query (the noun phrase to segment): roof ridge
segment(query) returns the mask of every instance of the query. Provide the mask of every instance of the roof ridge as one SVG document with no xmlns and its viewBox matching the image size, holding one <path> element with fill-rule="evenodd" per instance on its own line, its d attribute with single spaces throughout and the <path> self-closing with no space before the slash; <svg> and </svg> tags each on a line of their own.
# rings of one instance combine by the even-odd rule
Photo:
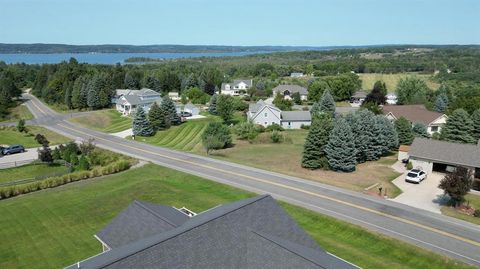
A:
<svg viewBox="0 0 480 269">
<path fill-rule="evenodd" d="M 187 232 L 196 228 L 233 212 L 266 198 L 271 197 L 270 195 L 266 194 L 250 198 L 251 200 L 247 203 L 243 204 L 240 206 L 229 210 L 223 213 L 216 217 L 207 219 L 190 227 L 183 227 L 188 226 L 189 222 L 188 221 L 182 225 L 172 230 L 156 235 L 157 236 L 166 235 L 164 234 L 173 233 L 165 238 L 159 238 L 161 239 L 148 244 L 148 246 L 143 247 L 130 252 L 120 257 L 114 257 L 110 260 L 106 262 L 101 265 L 102 268 L 106 266 L 110 265 L 118 261 L 134 255 L 137 253 L 155 246 L 161 243 L 176 237 Z M 139 240 L 126 245 L 123 248 L 129 245 L 137 243 L 141 241 L 147 240 L 153 236 L 143 239 Z M 107 255 L 119 250 L 119 248 L 106 252 L 106 256 Z M 203 213 L 196 216 L 197 217 L 201 216 L 205 213 Z M 176 229 L 180 229 L 179 231 L 175 231 Z M 191 220 L 195 219 L 194 216 Z M 243 202 L 241 200 L 237 202 Z"/>
<path fill-rule="evenodd" d="M 289 248 L 280 242 L 276 242 L 268 236 L 275 237 L 277 236 L 269 235 L 253 230 L 251 230 L 251 232 L 278 246 L 312 263 L 321 267 L 322 268 L 326 268 L 322 266 L 322 265 L 306 256 L 301 254 L 300 251 L 296 251 Z M 310 248 L 288 240 L 278 237 L 277 238 L 290 243 L 315 251 L 316 250 Z"/>
<path fill-rule="evenodd" d="M 134 199 L 134 203 L 137 204 L 144 209 L 156 217 L 161 219 L 172 225 L 174 228 L 179 227 L 166 218 L 162 216 L 156 212 L 150 209 L 143 204 L 142 203 L 141 201 L 135 200 Z"/>
</svg>

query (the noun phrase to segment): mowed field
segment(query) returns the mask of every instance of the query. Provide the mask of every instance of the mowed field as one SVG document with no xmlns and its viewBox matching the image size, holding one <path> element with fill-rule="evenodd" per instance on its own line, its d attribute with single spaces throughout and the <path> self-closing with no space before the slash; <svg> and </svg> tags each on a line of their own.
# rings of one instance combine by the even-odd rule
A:
<svg viewBox="0 0 480 269">
<path fill-rule="evenodd" d="M 56 164 L 51 165 L 43 164 L 29 164 L 23 166 L 5 169 L 0 169 L 0 183 L 3 183 L 17 180 L 34 178 L 39 176 L 43 176 L 50 175 L 55 173 L 64 172 L 68 170 L 64 165 Z"/>
<path fill-rule="evenodd" d="M 111 176 L 78 182 L 9 199 L 0 201 L 0 237 L 3 241 L 0 245 L 0 268 L 61 268 L 101 252 L 101 245 L 93 236 L 130 203 L 135 199 L 178 207 L 184 206 L 198 212 L 223 204 L 254 196 L 254 194 L 170 169 L 150 164 L 146 166 Z M 284 209 L 326 250 L 340 257 L 353 262 L 364 268 L 471 268 L 466 265 L 398 241 L 341 221 L 281 202 Z"/>
<path fill-rule="evenodd" d="M 178 150 L 186 151 L 201 152 L 202 150 L 201 139 L 201 135 L 206 127 L 208 123 L 219 119 L 215 117 L 209 116 L 206 118 L 200 119 L 188 120 L 184 123 L 178 126 L 173 126 L 167 130 L 159 131 L 152 137 L 136 137 L 137 141 L 145 142 L 151 144 L 159 146 L 166 147 Z"/>
<path fill-rule="evenodd" d="M 123 116 L 118 112 L 114 109 L 109 109 L 107 110 L 102 110 L 94 112 L 88 115 L 82 117 L 74 118 L 70 119 L 71 122 L 77 123 L 85 127 L 104 132 L 109 133 L 114 133 L 126 130 L 132 127 L 132 118 Z"/>
<path fill-rule="evenodd" d="M 362 82 L 362 89 L 367 90 L 371 90 L 375 82 L 380 80 L 386 83 L 388 92 L 395 92 L 396 87 L 400 79 L 404 79 L 408 77 L 414 76 L 418 78 L 423 79 L 426 83 L 428 87 L 434 90 L 438 89 L 440 85 L 432 80 L 431 81 L 432 75 L 412 73 L 383 74 L 381 73 L 367 73 L 365 74 L 358 74 Z"/>
<path fill-rule="evenodd" d="M 36 126 L 26 126 L 30 133 L 21 133 L 17 131 L 15 127 L 0 127 L 0 145 L 5 145 L 20 144 L 27 148 L 40 147 L 41 145 L 36 142 L 34 138 L 36 134 L 42 134 L 50 141 L 50 145 L 54 145 L 59 144 L 66 143 L 70 141 L 70 139 L 66 137 L 42 127 Z"/>
</svg>

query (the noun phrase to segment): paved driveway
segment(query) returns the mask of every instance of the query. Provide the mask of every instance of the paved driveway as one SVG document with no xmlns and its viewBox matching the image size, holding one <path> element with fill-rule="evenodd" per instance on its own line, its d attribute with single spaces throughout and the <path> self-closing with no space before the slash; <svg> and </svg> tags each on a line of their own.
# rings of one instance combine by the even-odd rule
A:
<svg viewBox="0 0 480 269">
<path fill-rule="evenodd" d="M 439 189 L 438 186 L 441 180 L 444 176 L 443 174 L 435 172 L 429 174 L 426 179 L 419 184 L 414 184 L 405 182 L 405 174 L 401 175 L 392 182 L 401 189 L 403 193 L 391 200 L 401 203 L 414 207 L 420 208 L 426 210 L 437 213 L 441 213 L 440 208 L 441 203 L 445 201 L 443 194 L 443 190 Z"/>
<path fill-rule="evenodd" d="M 0 169 L 3 169 L 13 167 L 30 163 L 37 159 L 38 159 L 38 155 L 37 148 L 28 148 L 24 153 L 20 153 L 9 155 L 1 156 L 0 159 Z"/>
</svg>

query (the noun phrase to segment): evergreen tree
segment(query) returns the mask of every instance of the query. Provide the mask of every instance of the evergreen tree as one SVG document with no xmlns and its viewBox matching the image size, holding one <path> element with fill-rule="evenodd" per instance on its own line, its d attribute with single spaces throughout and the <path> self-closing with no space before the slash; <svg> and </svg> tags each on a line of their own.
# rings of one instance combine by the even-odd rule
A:
<svg viewBox="0 0 480 269">
<path fill-rule="evenodd" d="M 440 113 L 444 113 L 446 110 L 448 106 L 449 101 L 446 93 L 440 93 L 437 97 L 437 98 L 434 104 L 433 110 Z"/>
<path fill-rule="evenodd" d="M 164 113 L 160 107 L 156 102 L 154 102 L 151 107 L 148 113 L 148 118 L 152 126 L 155 131 L 164 129 L 166 128 L 165 117 Z"/>
<path fill-rule="evenodd" d="M 373 117 L 374 126 L 373 127 L 373 136 L 372 143 L 369 154 L 367 156 L 367 160 L 378 160 L 382 156 L 390 151 L 389 134 L 388 126 L 385 125 L 385 121 L 382 120 L 383 116 L 378 115 Z"/>
<path fill-rule="evenodd" d="M 133 134 L 137 136 L 150 136 L 154 135 L 155 132 L 150 123 L 147 119 L 144 110 L 140 107 L 138 107 L 133 120 Z"/>
<path fill-rule="evenodd" d="M 412 126 L 410 122 L 406 119 L 403 117 L 398 118 L 394 123 L 396 131 L 398 135 L 398 142 L 402 145 L 409 145 L 413 142 L 414 136 L 412 130 Z"/>
<path fill-rule="evenodd" d="M 53 151 L 52 156 L 54 160 L 59 160 L 63 157 L 61 157 L 61 153 L 58 147 L 56 147 Z"/>
<path fill-rule="evenodd" d="M 353 140 L 355 145 L 356 151 L 356 157 L 357 163 L 362 163 L 369 160 L 376 160 L 376 150 L 374 147 L 374 139 L 375 115 L 367 109 L 362 109 L 347 117 L 351 130 L 353 134 Z"/>
<path fill-rule="evenodd" d="M 473 127 L 473 136 L 476 141 L 479 141 L 480 139 L 480 108 L 476 110 L 475 110 L 472 115 Z"/>
<path fill-rule="evenodd" d="M 172 125 L 176 125 L 180 124 L 181 120 L 178 114 L 177 113 L 175 105 L 173 101 L 172 101 L 167 95 L 162 98 L 162 101 L 160 107 L 161 111 L 164 113 L 165 123 L 165 127 L 167 128 L 171 126 Z"/>
<path fill-rule="evenodd" d="M 71 88 L 70 86 L 66 88 L 65 93 L 65 98 L 64 96 L 65 100 L 64 101 L 68 109 L 72 109 L 73 108 L 72 103 L 72 89 L 73 91 L 72 86 Z"/>
<path fill-rule="evenodd" d="M 217 115 L 217 95 L 215 94 L 211 96 L 209 103 L 208 112 L 213 115 Z"/>
<path fill-rule="evenodd" d="M 24 132 L 26 130 L 25 121 L 24 119 L 20 119 L 18 122 L 16 127 L 19 132 Z"/>
<path fill-rule="evenodd" d="M 412 131 L 415 137 L 419 137 L 428 138 L 429 136 L 426 125 L 422 123 L 414 123 L 412 129 Z"/>
<path fill-rule="evenodd" d="M 90 109 L 97 109 L 101 107 L 101 105 L 99 97 L 99 93 L 97 87 L 96 88 L 97 80 L 96 78 L 92 78 L 92 79 L 88 84 L 87 90 L 88 88 L 87 97 L 87 104 Z"/>
<path fill-rule="evenodd" d="M 386 138 L 387 146 L 389 150 L 396 150 L 398 147 L 399 142 L 398 141 L 398 135 L 395 128 L 394 124 L 389 120 L 382 115 L 378 115 L 377 117 L 376 115 L 376 120 L 382 122 L 383 127 L 384 125 L 384 129 L 383 131 Z"/>
<path fill-rule="evenodd" d="M 445 124 L 441 130 L 441 134 L 440 136 L 442 140 L 454 142 L 465 143 L 476 143 L 476 142 L 473 136 L 474 131 L 473 122 L 469 115 L 465 110 L 461 109 L 457 109 L 450 115 Z"/>
<path fill-rule="evenodd" d="M 305 168 L 314 169 L 322 168 L 327 169 L 328 167 L 328 161 L 324 149 L 328 142 L 330 133 L 333 128 L 333 121 L 330 115 L 326 113 L 320 113 L 313 117 L 311 126 L 304 145 L 304 148 L 301 166 Z"/>
<path fill-rule="evenodd" d="M 325 150 L 330 168 L 337 171 L 351 172 L 355 170 L 356 162 L 356 153 L 355 144 L 353 141 L 353 135 L 350 127 L 344 118 L 339 118 L 335 123 L 333 128 L 329 137 L 329 141 L 326 146 Z"/>
<path fill-rule="evenodd" d="M 334 116 L 335 110 L 336 109 L 335 104 L 334 98 L 333 98 L 328 89 L 326 89 L 323 93 L 321 97 L 319 102 L 319 106 L 320 112 L 324 112 Z"/>
</svg>

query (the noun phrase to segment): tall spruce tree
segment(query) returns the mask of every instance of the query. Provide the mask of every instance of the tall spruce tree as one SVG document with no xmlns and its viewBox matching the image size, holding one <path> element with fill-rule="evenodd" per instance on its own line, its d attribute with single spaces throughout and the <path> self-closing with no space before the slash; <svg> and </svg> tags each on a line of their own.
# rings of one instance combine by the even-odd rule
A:
<svg viewBox="0 0 480 269">
<path fill-rule="evenodd" d="M 334 98 L 333 98 L 328 89 L 326 89 L 323 93 L 320 99 L 319 104 L 319 108 L 320 112 L 323 112 L 328 113 L 333 116 L 334 116 L 335 110 L 336 109 L 335 104 Z"/>
<path fill-rule="evenodd" d="M 170 127 L 172 125 L 176 125 L 180 124 L 181 120 L 178 114 L 177 113 L 176 108 L 174 103 L 168 96 L 164 96 L 162 100 L 161 105 L 160 107 L 164 114 L 166 128 Z"/>
<path fill-rule="evenodd" d="M 476 143 L 476 142 L 473 136 L 474 132 L 473 122 L 468 113 L 463 109 L 457 109 L 450 115 L 445 124 L 441 130 L 441 134 L 440 136 L 442 140 L 461 143 Z"/>
<path fill-rule="evenodd" d="M 333 122 L 332 118 L 329 114 L 325 113 L 320 113 L 314 116 L 305 142 L 302 160 L 301 167 L 312 169 L 320 169 L 318 168 L 327 169 L 328 167 L 328 161 L 324 150 L 329 140 L 330 133 L 333 128 Z"/>
<path fill-rule="evenodd" d="M 479 141 L 480 139 L 480 108 L 476 110 L 475 110 L 472 115 L 473 127 L 473 136 L 476 141 Z"/>
<path fill-rule="evenodd" d="M 412 131 L 415 137 L 419 137 L 428 138 L 429 136 L 428 132 L 427 127 L 425 124 L 417 122 L 413 124 Z"/>
<path fill-rule="evenodd" d="M 396 150 L 398 147 L 399 142 L 398 141 L 398 135 L 395 128 L 394 124 L 392 122 L 382 115 L 377 115 L 376 117 L 376 121 L 381 122 L 384 127 L 383 131 L 386 138 L 388 150 Z"/>
<path fill-rule="evenodd" d="M 446 110 L 448 106 L 449 102 L 448 97 L 446 93 L 443 92 L 438 95 L 436 100 L 434 104 L 433 110 L 440 113 L 444 113 Z"/>
<path fill-rule="evenodd" d="M 209 103 L 208 112 L 213 115 L 217 115 L 217 95 L 215 94 L 211 96 Z"/>
<path fill-rule="evenodd" d="M 403 117 L 401 117 L 395 121 L 394 125 L 398 135 L 398 142 L 402 145 L 409 145 L 413 142 L 414 136 L 412 130 L 412 126 L 410 122 L 406 119 Z"/>
<path fill-rule="evenodd" d="M 154 102 L 150 108 L 149 112 L 148 113 L 148 118 L 152 126 L 155 131 L 166 129 L 165 116 L 162 110 L 159 105 L 155 102 Z"/>
<path fill-rule="evenodd" d="M 375 121 L 374 119 L 375 115 L 370 111 L 366 109 L 362 109 L 353 114 L 349 114 L 347 118 L 347 122 L 349 123 L 351 130 L 353 134 L 353 140 L 355 144 L 356 150 L 356 157 L 357 163 L 362 163 L 369 160 L 376 160 L 376 155 L 374 147 L 374 129 Z"/>
<path fill-rule="evenodd" d="M 349 125 L 344 118 L 340 118 L 336 120 L 336 121 L 329 137 L 329 141 L 326 146 L 325 150 L 330 168 L 337 171 L 351 172 L 355 170 L 356 162 L 356 153 L 355 144 L 353 141 L 353 135 Z"/>
<path fill-rule="evenodd" d="M 144 111 L 141 107 L 138 107 L 135 114 L 133 121 L 133 125 L 132 130 L 133 128 L 133 134 L 137 136 L 150 136 L 154 135 L 155 132 L 152 126 L 149 121 L 148 121 Z"/>
<path fill-rule="evenodd" d="M 384 121 L 380 118 L 384 118 L 384 116 L 377 115 L 379 116 L 374 116 L 373 120 L 374 124 L 373 129 L 373 137 L 372 144 L 368 160 L 377 160 L 386 153 L 390 151 L 389 143 L 388 138 L 388 126 L 386 126 Z"/>
</svg>

